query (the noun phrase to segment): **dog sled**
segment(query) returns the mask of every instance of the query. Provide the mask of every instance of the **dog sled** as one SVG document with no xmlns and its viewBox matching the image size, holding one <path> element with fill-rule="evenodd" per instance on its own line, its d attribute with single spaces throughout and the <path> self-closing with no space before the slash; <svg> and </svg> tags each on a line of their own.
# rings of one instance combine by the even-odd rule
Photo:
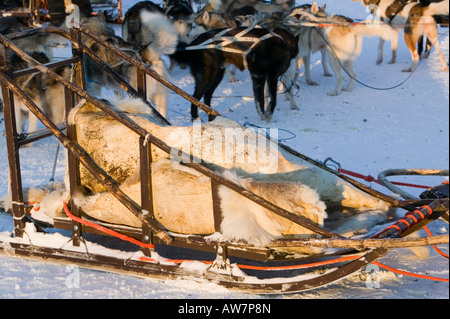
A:
<svg viewBox="0 0 450 319">
<path fill-rule="evenodd" d="M 97 99 L 86 92 L 86 80 L 83 60 L 89 57 L 116 81 L 131 95 L 138 97 L 146 96 L 145 75 L 151 76 L 210 115 L 221 118 L 220 114 L 192 97 L 148 68 L 81 26 L 68 31 L 51 27 L 39 28 L 5 36 L 0 35 L 0 75 L 4 106 L 4 116 L 10 174 L 11 205 L 14 227 L 13 234 L 0 234 L 0 252 L 9 256 L 37 259 L 51 262 L 76 264 L 82 267 L 146 276 L 159 279 L 171 279 L 180 278 L 213 282 L 235 290 L 253 293 L 283 293 L 304 291 L 324 286 L 342 279 L 363 269 L 388 253 L 390 249 L 448 243 L 448 235 L 411 238 L 406 237 L 434 220 L 442 217 L 448 221 L 448 183 L 429 191 L 421 198 L 398 199 L 372 189 L 357 181 L 280 143 L 277 157 L 284 167 L 298 163 L 308 164 L 315 176 L 326 176 L 356 199 L 356 206 L 367 200 L 365 208 L 386 210 L 391 209 L 406 210 L 403 218 L 393 220 L 361 237 L 348 237 L 327 228 L 323 221 L 307 217 L 308 209 L 295 213 L 297 207 L 284 205 L 267 190 L 267 183 L 265 179 L 241 181 L 219 169 L 219 165 L 209 158 L 185 152 L 186 148 L 175 148 L 161 131 L 172 129 L 170 123 L 153 108 L 151 113 L 152 121 L 143 121 L 141 116 L 118 111 L 106 102 Z M 49 223 L 36 219 L 37 206 L 32 206 L 21 183 L 20 147 L 38 139 L 55 135 L 67 151 L 68 178 L 66 183 L 68 198 L 60 203 L 62 207 Z M 194 181 L 203 184 L 197 195 L 210 198 L 209 212 L 195 211 L 208 214 L 212 229 L 194 232 L 179 229 L 164 222 L 170 215 L 163 215 L 160 208 L 180 207 L 175 201 L 187 194 L 172 192 L 168 194 L 157 190 L 158 182 L 156 172 L 169 172 L 171 186 L 178 185 L 180 193 L 189 187 L 177 184 L 183 176 L 195 176 Z M 114 174 L 118 169 L 109 170 L 82 139 L 90 134 L 87 130 L 94 126 L 94 118 L 101 125 L 106 121 L 125 128 L 133 134 L 135 141 L 123 147 L 137 153 L 135 166 L 130 170 L 140 178 L 137 182 Z M 275 224 L 289 222 L 289 229 L 302 229 L 300 233 L 285 231 L 283 236 L 269 236 L 270 241 L 259 244 L 244 237 L 224 236 L 224 224 L 230 213 L 240 212 L 245 206 L 227 208 L 226 204 L 232 204 L 239 199 L 246 199 L 246 205 L 262 210 Z M 49 119 L 15 82 L 15 77 L 39 72 L 61 83 L 65 90 L 66 121 L 64 127 L 58 126 Z M 72 43 L 72 57 L 62 61 L 41 64 L 15 46 L 10 40 L 54 32 Z M 136 67 L 138 71 L 137 90 L 127 83 L 81 41 L 81 35 L 87 36 Z M 93 186 L 100 188 L 92 205 L 99 204 L 98 200 L 115 202 L 107 212 L 126 211 L 138 224 L 111 222 L 112 218 L 102 218 L 102 213 L 95 215 L 94 210 L 82 206 L 87 197 L 75 200 L 88 179 Z M 45 133 L 30 134 L 25 138 L 17 134 L 14 116 L 14 97 L 18 98 L 48 128 Z M 380 181 L 392 190 L 391 184 L 386 177 L 397 174 L 419 174 L 448 175 L 448 170 L 388 172 L 381 173 Z M 30 65 L 27 69 L 9 72 L 8 55 L 11 50 Z M 72 65 L 73 75 L 69 81 L 61 77 L 51 69 L 65 65 Z M 278 180 L 280 189 L 295 192 L 302 186 L 296 182 Z M 200 201 L 190 192 L 180 208 L 188 211 Z M 160 165 L 155 165 L 170 154 L 178 159 L 177 164 L 164 162 Z M 288 175 L 289 171 L 268 171 L 265 177 L 279 174 Z M 195 219 L 190 225 L 201 224 L 203 219 Z M 70 236 L 65 236 L 58 230 L 69 230 Z M 134 187 L 134 193 L 125 190 L 124 186 Z M 277 143 L 269 136 L 263 136 L 270 143 Z M 87 240 L 90 233 L 100 235 Z M 246 219 L 245 213 L 234 217 Z M 142 101 L 149 108 L 153 107 L 148 102 Z M 182 226 L 190 216 L 185 216 Z"/>
<path fill-rule="evenodd" d="M 0 18 L 5 17 L 11 17 L 20 18 L 28 21 L 29 25 L 34 26 L 40 25 L 41 23 L 49 20 L 49 11 L 47 7 L 47 1 L 39 0 L 29 0 L 28 2 L 24 1 L 20 1 L 22 6 L 17 5 L 17 6 L 6 4 L 5 9 L 0 8 Z M 93 0 L 89 2 L 89 6 L 92 10 L 91 14 L 96 15 L 102 13 L 109 22 L 114 23 L 121 23 L 123 18 L 122 5 L 122 0 Z M 72 2 L 66 0 L 64 4 L 67 9 Z"/>
</svg>

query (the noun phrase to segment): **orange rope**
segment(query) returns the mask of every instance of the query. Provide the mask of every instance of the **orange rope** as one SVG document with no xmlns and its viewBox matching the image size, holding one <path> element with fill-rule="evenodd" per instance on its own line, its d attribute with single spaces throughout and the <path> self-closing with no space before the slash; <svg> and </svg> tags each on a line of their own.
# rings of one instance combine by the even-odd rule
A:
<svg viewBox="0 0 450 319">
<path fill-rule="evenodd" d="M 416 274 L 409 272 L 408 272 L 394 268 L 388 266 L 380 263 L 376 261 L 372 261 L 373 264 L 390 271 L 396 273 L 412 277 L 417 278 L 446 282 L 449 282 L 449 279 L 444 278 L 440 278 L 431 276 Z"/>
<path fill-rule="evenodd" d="M 433 245 L 433 247 L 437 253 L 438 253 L 442 256 L 448 259 L 449 259 L 449 255 L 444 253 L 445 252 L 443 252 L 435 245 Z M 427 235 L 432 236 L 432 234 L 428 228 L 429 227 L 425 226 L 422 228 L 426 231 Z"/>
<path fill-rule="evenodd" d="M 152 244 L 147 244 L 137 240 L 131 237 L 124 235 L 102 226 L 88 221 L 75 216 L 71 214 L 66 203 L 67 202 L 63 202 L 64 211 L 69 218 L 79 223 L 90 227 L 100 231 L 107 234 L 132 243 L 142 247 L 149 248 L 153 248 L 156 247 Z"/>
</svg>

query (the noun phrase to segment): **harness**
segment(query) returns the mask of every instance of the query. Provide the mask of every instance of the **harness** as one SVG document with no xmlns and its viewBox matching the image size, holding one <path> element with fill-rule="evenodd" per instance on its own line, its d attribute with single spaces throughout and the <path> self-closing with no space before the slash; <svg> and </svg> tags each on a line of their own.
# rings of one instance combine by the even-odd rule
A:
<svg viewBox="0 0 450 319">
<path fill-rule="evenodd" d="M 225 52 L 238 54 L 242 55 L 244 67 L 247 69 L 248 67 L 246 57 L 252 50 L 255 46 L 261 42 L 273 37 L 277 37 L 282 39 L 284 41 L 282 37 L 269 31 L 266 32 L 269 32 L 261 37 L 246 36 L 250 31 L 256 28 L 263 28 L 260 26 L 253 26 L 245 29 L 233 36 L 223 36 L 230 32 L 233 28 L 224 29 L 218 33 L 213 37 L 197 45 L 189 46 L 183 49 L 186 50 L 195 50 L 214 49 L 219 50 Z M 246 50 L 238 48 L 232 48 L 227 46 L 231 44 L 236 42 L 247 42 L 252 44 Z"/>
</svg>

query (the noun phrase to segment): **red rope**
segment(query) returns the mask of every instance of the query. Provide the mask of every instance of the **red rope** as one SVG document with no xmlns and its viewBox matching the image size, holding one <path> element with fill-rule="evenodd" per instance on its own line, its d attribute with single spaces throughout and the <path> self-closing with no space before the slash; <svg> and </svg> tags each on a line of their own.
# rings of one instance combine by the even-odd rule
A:
<svg viewBox="0 0 450 319">
<path fill-rule="evenodd" d="M 435 245 L 433 245 L 434 250 L 442 256 L 448 259 L 449 259 L 449 255 L 444 253 L 445 252 L 443 252 Z M 432 236 L 432 234 L 428 228 L 429 227 L 425 226 L 422 228 L 426 231 L 427 235 Z"/>
<path fill-rule="evenodd" d="M 63 202 L 64 211 L 69 218 L 79 223 L 90 227 L 100 231 L 107 234 L 132 243 L 145 248 L 155 248 L 154 244 L 147 244 L 137 240 L 133 238 L 117 232 L 102 226 L 86 220 L 82 219 L 71 214 L 66 203 L 67 202 Z"/>
<path fill-rule="evenodd" d="M 338 172 L 351 176 L 362 179 L 368 182 L 374 182 L 379 184 L 382 185 L 382 183 L 381 182 L 370 175 L 364 175 L 351 171 L 339 168 L 338 167 Z M 415 184 L 414 184 L 398 182 L 391 182 L 392 184 L 402 186 L 420 188 L 427 189 L 431 187 L 427 186 Z"/>
<path fill-rule="evenodd" d="M 388 266 L 380 263 L 376 261 L 372 261 L 373 264 L 392 272 L 408 276 L 416 278 L 445 282 L 449 282 L 449 279 L 436 277 L 425 275 L 417 274 L 409 272 L 408 272 L 394 268 Z"/>
</svg>

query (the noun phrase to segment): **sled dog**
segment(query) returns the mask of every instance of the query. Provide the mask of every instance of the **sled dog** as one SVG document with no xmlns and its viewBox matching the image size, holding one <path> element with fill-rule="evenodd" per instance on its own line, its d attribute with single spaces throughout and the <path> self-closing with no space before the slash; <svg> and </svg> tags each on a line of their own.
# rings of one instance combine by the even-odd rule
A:
<svg viewBox="0 0 450 319">
<path fill-rule="evenodd" d="M 16 82 L 26 94 L 30 96 L 40 109 L 56 123 L 63 121 L 65 112 L 63 86 L 40 73 L 36 73 L 16 78 Z M 32 36 L 25 39 L 12 40 L 15 45 L 41 63 L 49 63 L 53 58 L 53 47 L 67 45 L 67 41 L 56 35 L 50 34 Z M 27 119 L 28 119 L 28 125 L 27 132 L 32 132 L 36 130 L 37 126 L 37 119 L 16 96 L 14 99 L 16 120 L 16 128 L 19 134 L 24 132 Z M 8 17 L 0 19 L 0 33 L 7 34 L 17 32 L 28 29 L 20 20 L 12 17 Z M 11 71 L 15 71 L 30 67 L 27 63 L 14 54 L 10 56 L 10 62 Z M 53 71 L 69 80 L 70 68 L 66 68 L 58 68 Z M 0 93 L 0 105 L 3 104 L 1 91 Z"/>
<path fill-rule="evenodd" d="M 292 8 L 295 1 L 288 1 L 282 0 L 269 2 L 260 0 L 221 0 L 222 4 L 220 8 L 220 12 L 225 13 L 230 13 L 234 10 L 242 8 L 247 6 L 255 8 L 258 12 L 271 14 L 277 12 L 288 12 Z"/>
<path fill-rule="evenodd" d="M 404 26 L 407 20 L 409 11 L 414 5 L 418 3 L 418 0 L 352 0 L 356 2 L 362 2 L 373 16 L 376 19 L 388 24 L 392 27 L 392 32 L 391 47 L 392 55 L 391 60 L 387 63 L 392 64 L 396 63 L 398 42 L 398 33 Z M 383 47 L 385 42 L 384 38 L 380 38 L 378 50 L 378 57 L 376 63 L 380 65 L 383 61 Z"/>
<path fill-rule="evenodd" d="M 155 14 L 147 11 L 143 11 L 139 20 L 141 36 L 133 35 L 126 38 L 131 39 L 142 39 L 143 43 L 138 44 L 130 43 L 115 35 L 113 30 L 108 27 L 105 20 L 101 17 L 93 17 L 88 19 L 84 26 L 99 35 L 104 39 L 134 58 L 145 63 L 157 73 L 164 78 L 168 78 L 169 76 L 161 56 L 165 54 L 169 54 L 174 51 L 177 41 L 176 33 L 172 25 L 164 15 L 159 13 Z M 137 69 L 129 63 L 119 58 L 100 45 L 95 43 L 88 43 L 92 50 L 96 53 L 105 61 L 132 86 L 137 89 Z M 123 93 L 116 82 L 111 80 L 96 64 L 88 59 L 87 62 L 88 88 L 92 94 L 99 95 L 101 87 L 106 83 L 110 85 L 115 91 L 117 95 L 123 97 Z M 168 93 L 167 88 L 148 75 L 146 78 L 147 98 L 165 118 L 167 115 L 167 103 Z"/>
<path fill-rule="evenodd" d="M 349 18 L 339 15 L 328 15 L 324 17 L 320 12 L 320 8 L 315 1 L 311 8 L 311 14 L 304 12 L 302 18 L 299 22 L 328 23 L 322 28 L 315 27 L 314 29 L 318 34 L 316 46 L 318 49 L 325 48 L 327 51 L 326 56 L 328 64 L 330 65 L 335 75 L 336 81 L 336 85 L 334 90 L 327 94 L 333 96 L 339 95 L 341 90 L 348 91 L 352 90 L 356 82 L 356 75 L 353 68 L 354 62 L 361 52 L 362 46 L 362 36 L 378 36 L 387 39 L 391 39 L 391 27 L 381 24 L 372 25 L 364 23 L 355 25 L 351 25 L 353 21 Z M 344 79 L 342 72 L 343 67 L 350 77 L 347 87 L 343 88 Z M 290 15 L 290 19 L 295 21 L 295 16 Z"/>
<path fill-rule="evenodd" d="M 143 44 L 145 35 L 142 31 L 142 23 L 140 15 L 142 11 L 152 12 L 156 14 L 165 15 L 164 10 L 159 6 L 150 1 L 141 1 L 136 4 L 129 9 L 126 13 L 123 20 L 122 29 L 122 36 L 124 40 L 130 43 L 137 45 Z"/>
<path fill-rule="evenodd" d="M 18 85 L 55 124 L 64 121 L 65 108 L 64 87 L 60 84 L 44 74 L 39 72 L 17 77 L 15 80 Z M 53 59 L 52 47 L 60 43 L 65 43 L 56 36 L 48 35 L 42 36 L 33 36 L 23 40 L 15 40 L 13 41 L 18 47 L 37 61 L 43 64 L 48 63 Z M 25 132 L 25 124 L 28 119 L 28 127 L 26 131 L 30 133 L 37 129 L 38 119 L 15 95 L 14 97 L 16 124 L 16 129 L 19 134 Z M 10 57 L 10 67 L 12 72 L 28 68 L 28 63 L 23 60 L 13 52 Z M 53 71 L 66 79 L 70 79 L 70 66 L 53 69 Z M 16 29 L 13 31 L 20 31 Z"/>
<path fill-rule="evenodd" d="M 276 99 L 278 79 L 289 68 L 291 60 L 298 54 L 297 41 L 291 34 L 282 29 L 270 31 L 262 27 L 247 28 L 240 27 L 232 29 L 215 29 L 202 34 L 189 44 L 180 42 L 178 51 L 173 55 L 176 60 L 183 62 L 190 66 L 191 73 L 195 80 L 195 88 L 193 96 L 200 100 L 203 96 L 205 104 L 210 105 L 212 96 L 214 91 L 220 83 L 224 75 L 226 64 L 232 64 L 241 70 L 248 69 L 252 79 L 254 93 L 257 112 L 263 120 L 270 121 L 276 106 Z M 266 109 L 264 99 L 264 91 L 266 83 L 269 90 L 270 101 Z M 191 105 L 191 118 L 195 120 L 198 116 L 197 106 Z"/>
<path fill-rule="evenodd" d="M 434 38 L 435 29 L 434 24 L 430 16 L 436 15 L 432 18 L 439 20 L 438 15 L 448 15 L 448 1 L 442 0 L 352 0 L 358 2 L 362 2 L 373 15 L 374 18 L 392 26 L 392 34 L 391 47 L 392 55 L 391 60 L 387 63 L 391 64 L 396 63 L 398 42 L 398 34 L 399 30 L 405 29 L 405 37 L 408 33 L 408 40 L 404 41 L 414 42 L 419 45 L 418 54 L 422 52 L 422 35 L 429 33 Z M 385 40 L 380 38 L 378 53 L 377 64 L 383 63 L 383 48 Z M 427 48 L 425 58 L 429 53 L 431 46 L 431 42 L 436 42 L 428 38 Z M 428 23 L 432 23 L 429 27 L 425 28 Z M 415 34 L 411 39 L 410 34 Z M 448 16 L 445 21 L 448 23 Z M 411 13 L 414 17 L 410 17 Z M 413 51 L 410 52 L 413 56 Z M 416 38 L 414 41 L 412 38 Z M 415 9 L 411 12 L 414 7 Z"/>
<path fill-rule="evenodd" d="M 310 71 L 311 53 L 321 52 L 322 56 L 322 65 L 325 76 L 331 76 L 326 61 L 326 52 L 323 39 L 321 35 L 314 28 L 308 27 L 297 26 L 292 31 L 293 34 L 299 38 L 299 58 L 298 67 L 299 69 L 303 63 L 305 67 L 305 72 L 306 84 L 316 86 L 316 82 L 312 80 Z M 293 9 L 286 18 L 286 20 L 294 25 L 304 19 L 304 14 L 308 15 L 311 11 L 312 5 L 306 4 L 307 5 L 302 5 Z M 325 11 L 326 9 L 326 5 L 317 10 L 316 14 L 325 18 L 327 15 Z"/>
<path fill-rule="evenodd" d="M 35 73 L 18 77 L 15 81 L 19 86 L 54 123 L 58 123 L 64 121 L 65 108 L 64 89 L 63 85 L 59 83 L 47 76 L 40 73 Z M 16 129 L 19 134 L 25 132 L 25 125 L 28 118 L 28 127 L 26 131 L 30 133 L 36 131 L 38 122 L 37 117 L 22 103 L 20 99 L 15 96 L 14 99 L 16 123 Z M 12 54 L 10 62 L 12 71 L 22 70 L 29 67 L 27 63 L 20 58 L 16 54 Z M 34 59 L 42 64 L 49 63 L 50 59 L 42 52 L 35 51 L 28 54 Z M 66 66 L 53 69 L 54 72 L 68 80 L 70 77 L 70 67 Z"/>
<path fill-rule="evenodd" d="M 181 19 L 186 19 L 190 17 L 194 12 L 191 1 L 187 0 L 164 0 L 163 4 L 163 8 L 165 12 L 165 15 L 172 19 L 176 20 Z"/>
<path fill-rule="evenodd" d="M 446 16 L 446 22 L 448 25 L 449 7 L 449 0 L 438 1 L 429 3 L 418 3 L 412 7 L 409 12 L 404 31 L 404 36 L 405 42 L 411 54 L 412 62 L 409 68 L 401 71 L 406 72 L 412 72 L 418 63 L 421 54 L 418 52 L 417 45 L 424 35 L 426 36 L 428 40 L 435 48 L 439 56 L 442 66 L 442 71 L 448 71 L 448 65 L 440 49 L 438 32 L 436 20 L 434 16 L 440 16 L 438 17 Z M 426 58 L 431 50 L 427 50 Z"/>
</svg>

